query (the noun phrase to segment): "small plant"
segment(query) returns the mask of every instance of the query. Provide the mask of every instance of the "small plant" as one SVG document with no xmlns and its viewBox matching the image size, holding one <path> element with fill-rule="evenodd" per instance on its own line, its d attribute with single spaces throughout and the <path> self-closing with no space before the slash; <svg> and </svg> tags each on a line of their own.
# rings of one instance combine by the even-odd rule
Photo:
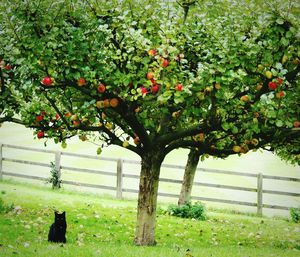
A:
<svg viewBox="0 0 300 257">
<path fill-rule="evenodd" d="M 52 184 L 52 189 L 57 189 L 61 188 L 62 179 L 61 181 L 60 176 L 60 175 L 58 170 L 56 168 L 54 163 L 52 161 L 51 163 L 51 167 L 50 174 L 51 172 L 51 177 L 47 179 L 47 182 Z"/>
<path fill-rule="evenodd" d="M 300 208 L 291 208 L 290 210 L 290 214 L 293 222 L 294 221 L 296 223 L 300 223 Z"/>
<path fill-rule="evenodd" d="M 170 205 L 167 211 L 168 214 L 170 215 L 179 217 L 184 218 L 192 218 L 200 220 L 206 220 L 205 207 L 202 203 L 198 202 L 197 202 L 193 204 L 190 202 L 188 202 L 184 204 L 179 206 L 175 205 Z"/>
</svg>

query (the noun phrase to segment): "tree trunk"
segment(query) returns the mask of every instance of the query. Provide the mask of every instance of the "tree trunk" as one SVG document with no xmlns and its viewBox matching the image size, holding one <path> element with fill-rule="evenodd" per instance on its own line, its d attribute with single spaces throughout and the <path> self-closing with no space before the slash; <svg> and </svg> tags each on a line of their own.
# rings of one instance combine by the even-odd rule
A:
<svg viewBox="0 0 300 257">
<path fill-rule="evenodd" d="M 162 154 L 158 151 L 152 152 L 142 155 L 142 165 L 141 169 L 139 191 L 137 213 L 137 221 L 135 237 L 135 244 L 142 246 L 150 246 L 156 244 L 155 237 L 156 211 L 157 199 L 159 180 L 160 169 L 163 158 Z"/>
<path fill-rule="evenodd" d="M 179 206 L 184 204 L 188 202 L 190 200 L 194 178 L 197 167 L 199 161 L 200 155 L 199 151 L 195 150 L 196 149 L 191 149 L 189 154 L 188 156 L 188 160 L 185 169 L 184 177 L 183 180 L 180 194 L 179 198 L 178 203 Z"/>
</svg>

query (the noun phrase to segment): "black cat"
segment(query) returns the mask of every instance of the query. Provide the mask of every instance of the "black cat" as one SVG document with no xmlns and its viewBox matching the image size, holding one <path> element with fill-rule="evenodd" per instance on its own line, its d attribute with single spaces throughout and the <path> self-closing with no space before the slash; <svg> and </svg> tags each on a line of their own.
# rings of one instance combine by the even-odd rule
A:
<svg viewBox="0 0 300 257">
<path fill-rule="evenodd" d="M 55 212 L 55 218 L 54 222 L 50 227 L 49 233 L 48 236 L 48 240 L 49 242 L 66 243 L 66 237 L 65 237 L 67 225 L 66 220 L 65 212 L 64 212 L 60 214 L 56 211 Z"/>
</svg>

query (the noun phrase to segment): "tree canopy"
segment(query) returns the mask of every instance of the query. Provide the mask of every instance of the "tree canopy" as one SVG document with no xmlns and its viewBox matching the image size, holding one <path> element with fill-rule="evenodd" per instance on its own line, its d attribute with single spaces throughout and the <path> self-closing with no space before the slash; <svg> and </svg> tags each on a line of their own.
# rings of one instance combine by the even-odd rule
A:
<svg viewBox="0 0 300 257">
<path fill-rule="evenodd" d="M 140 190 L 139 207 L 147 202 L 148 213 L 155 214 L 159 169 L 164 157 L 171 151 L 180 147 L 197 149 L 204 154 L 225 157 L 231 154 L 240 154 L 262 147 L 270 147 L 283 157 L 299 163 L 299 131 L 300 121 L 299 98 L 300 94 L 299 77 L 300 66 L 299 21 L 296 3 L 268 4 L 261 8 L 246 1 L 103 1 L 92 0 L 80 1 L 63 0 L 13 1 L 3 0 L 0 8 L 1 106 L 0 121 L 14 121 L 35 129 L 37 138 L 51 138 L 65 146 L 68 138 L 79 135 L 82 140 L 93 138 L 108 145 L 113 144 L 129 149 L 142 157 L 142 168 Z M 154 244 L 153 239 L 136 240 L 136 244 Z M 145 234 L 137 232 L 136 239 Z M 147 190 L 151 196 L 145 196 Z"/>
</svg>

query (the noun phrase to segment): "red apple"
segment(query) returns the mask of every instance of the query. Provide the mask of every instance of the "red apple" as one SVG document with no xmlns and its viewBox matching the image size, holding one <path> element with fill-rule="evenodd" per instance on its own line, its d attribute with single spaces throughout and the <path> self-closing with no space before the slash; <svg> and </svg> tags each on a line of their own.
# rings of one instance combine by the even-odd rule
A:
<svg viewBox="0 0 300 257">
<path fill-rule="evenodd" d="M 41 121 L 45 118 L 44 117 L 43 115 L 39 115 L 36 117 L 36 121 L 40 122 Z"/>
<path fill-rule="evenodd" d="M 248 95 L 244 95 L 240 97 L 240 100 L 244 102 L 248 102 L 250 99 Z"/>
<path fill-rule="evenodd" d="M 102 83 L 101 82 L 98 86 L 97 91 L 100 93 L 104 93 L 106 89 L 106 86 Z"/>
<path fill-rule="evenodd" d="M 295 121 L 293 124 L 294 127 L 296 128 L 300 127 L 300 121 Z"/>
<path fill-rule="evenodd" d="M 60 120 L 60 117 L 58 113 L 56 113 L 56 120 Z"/>
<path fill-rule="evenodd" d="M 77 120 L 73 120 L 72 122 L 75 127 L 78 127 L 80 124 L 81 123 Z"/>
<path fill-rule="evenodd" d="M 168 66 L 169 65 L 169 61 L 166 59 L 162 58 L 162 62 L 161 66 L 164 68 Z"/>
<path fill-rule="evenodd" d="M 140 144 L 140 140 L 138 136 L 137 135 L 134 139 L 134 143 L 137 145 L 139 145 Z"/>
<path fill-rule="evenodd" d="M 143 94 L 143 95 L 148 93 L 148 91 L 145 87 L 141 87 L 140 89 L 142 94 Z"/>
<path fill-rule="evenodd" d="M 272 81 L 268 83 L 268 86 L 270 90 L 276 90 L 277 86 L 276 82 L 272 82 Z"/>
<path fill-rule="evenodd" d="M 39 131 L 37 134 L 37 136 L 39 139 L 44 137 L 45 133 L 44 135 L 44 131 Z"/>
<path fill-rule="evenodd" d="M 178 91 L 182 91 L 183 87 L 183 85 L 182 84 L 178 84 L 175 86 L 175 90 Z"/>
<path fill-rule="evenodd" d="M 152 85 L 156 85 L 157 83 L 155 79 L 151 79 L 150 82 L 151 80 Z"/>
<path fill-rule="evenodd" d="M 158 84 L 154 84 L 151 89 L 152 93 L 157 93 L 159 90 L 159 85 Z"/>
<path fill-rule="evenodd" d="M 283 80 L 282 78 L 277 78 L 277 82 L 280 86 L 282 84 Z"/>
<path fill-rule="evenodd" d="M 79 78 L 78 82 L 77 80 L 77 85 L 80 86 L 82 86 L 86 84 L 86 80 L 83 78 Z"/>
<path fill-rule="evenodd" d="M 285 96 L 285 92 L 283 91 L 279 91 L 281 92 L 276 93 L 276 98 L 283 98 Z"/>
<path fill-rule="evenodd" d="M 150 80 L 154 78 L 154 73 L 152 72 L 148 72 L 146 76 L 148 80 Z"/>
<path fill-rule="evenodd" d="M 149 57 L 150 56 L 153 56 L 157 54 L 157 51 L 154 49 L 150 49 L 148 52 Z"/>
<path fill-rule="evenodd" d="M 103 105 L 105 108 L 110 107 L 110 99 L 106 99 L 103 101 Z M 102 114 L 104 114 L 103 112 Z"/>
<path fill-rule="evenodd" d="M 111 107 L 116 108 L 119 104 L 119 100 L 117 98 L 113 98 L 109 100 L 111 101 L 109 102 Z"/>
<path fill-rule="evenodd" d="M 12 68 L 12 66 L 8 64 L 9 65 L 4 66 L 4 69 L 7 70 L 11 70 Z"/>
<path fill-rule="evenodd" d="M 65 113 L 64 116 L 68 118 L 72 116 L 73 115 L 69 112 Z"/>
<path fill-rule="evenodd" d="M 51 86 L 53 82 L 52 78 L 48 76 L 47 76 L 43 78 L 41 82 L 43 85 L 47 86 Z"/>
</svg>

